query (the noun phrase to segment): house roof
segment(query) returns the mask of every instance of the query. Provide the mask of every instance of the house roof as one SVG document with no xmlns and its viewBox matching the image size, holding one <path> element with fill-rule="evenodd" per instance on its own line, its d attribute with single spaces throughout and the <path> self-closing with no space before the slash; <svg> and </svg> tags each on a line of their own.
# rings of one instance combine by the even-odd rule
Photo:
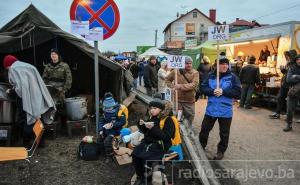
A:
<svg viewBox="0 0 300 185">
<path fill-rule="evenodd" d="M 247 21 L 243 19 L 237 19 L 236 21 L 229 24 L 231 26 L 248 26 L 252 27 L 257 26 L 261 26 L 260 24 L 255 21 L 251 22 Z"/>
<path fill-rule="evenodd" d="M 206 18 L 210 21 L 215 24 L 209 17 L 196 8 L 194 8 L 194 9 L 188 12 L 187 13 L 180 16 L 176 19 L 168 24 L 165 28 L 163 32 L 167 32 L 165 31 L 175 22 L 179 20 L 190 13 L 194 11 L 196 11 L 202 15 L 202 16 Z"/>
</svg>

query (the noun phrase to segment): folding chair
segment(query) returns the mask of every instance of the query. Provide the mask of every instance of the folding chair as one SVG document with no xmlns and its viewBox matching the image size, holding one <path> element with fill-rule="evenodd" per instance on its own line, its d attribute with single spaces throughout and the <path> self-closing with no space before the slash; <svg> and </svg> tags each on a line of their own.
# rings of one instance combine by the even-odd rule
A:
<svg viewBox="0 0 300 185">
<path fill-rule="evenodd" d="M 33 129 L 33 131 L 35 135 L 35 139 L 31 148 L 28 150 L 24 147 L 0 147 L 0 162 L 2 161 L 21 160 L 25 160 L 29 162 L 31 162 L 29 160 L 33 155 L 35 151 L 38 146 L 41 139 L 42 135 L 44 131 L 44 126 L 42 122 L 38 119 L 35 123 Z"/>
</svg>

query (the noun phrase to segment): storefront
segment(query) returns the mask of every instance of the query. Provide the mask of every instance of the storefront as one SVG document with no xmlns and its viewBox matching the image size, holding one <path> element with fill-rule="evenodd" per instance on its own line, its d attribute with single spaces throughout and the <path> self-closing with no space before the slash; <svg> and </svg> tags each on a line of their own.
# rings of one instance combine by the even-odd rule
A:
<svg viewBox="0 0 300 185">
<path fill-rule="evenodd" d="M 284 52 L 294 49 L 300 54 L 300 22 L 293 21 L 289 22 L 252 29 L 235 32 L 230 34 L 230 40 L 224 42 L 219 46 L 224 46 L 226 49 L 226 55 L 231 61 L 233 67 L 240 69 L 240 64 L 247 65 L 248 58 L 253 54 L 257 60 L 257 64 L 260 68 L 261 78 L 261 82 L 260 86 L 256 90 L 256 94 L 264 98 L 265 100 L 274 101 L 276 100 L 276 96 L 280 87 L 280 82 L 282 75 L 279 69 L 279 67 L 286 64 L 286 60 L 284 56 Z M 259 62 L 261 51 L 266 46 L 271 54 L 263 64 Z"/>
</svg>

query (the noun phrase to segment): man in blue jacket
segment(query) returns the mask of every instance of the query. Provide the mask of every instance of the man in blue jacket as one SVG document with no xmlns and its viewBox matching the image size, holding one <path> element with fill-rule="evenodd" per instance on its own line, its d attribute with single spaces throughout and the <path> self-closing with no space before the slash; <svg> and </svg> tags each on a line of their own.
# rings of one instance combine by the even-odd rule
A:
<svg viewBox="0 0 300 185">
<path fill-rule="evenodd" d="M 219 67 L 220 71 L 220 86 L 221 87 L 217 88 L 217 79 L 216 70 L 210 73 L 207 79 L 205 79 L 201 85 L 201 91 L 208 97 L 208 101 L 204 118 L 202 124 L 201 130 L 199 136 L 199 140 L 204 150 L 206 146 L 209 134 L 215 123 L 218 119 L 220 130 L 220 141 L 218 145 L 218 151 L 214 159 L 217 160 L 221 160 L 224 156 L 224 154 L 228 146 L 230 127 L 232 121 L 233 109 L 233 99 L 237 99 L 240 98 L 241 90 L 241 84 L 237 76 L 230 72 L 229 67 L 229 61 L 226 57 L 222 59 L 220 59 L 220 63 Z"/>
</svg>

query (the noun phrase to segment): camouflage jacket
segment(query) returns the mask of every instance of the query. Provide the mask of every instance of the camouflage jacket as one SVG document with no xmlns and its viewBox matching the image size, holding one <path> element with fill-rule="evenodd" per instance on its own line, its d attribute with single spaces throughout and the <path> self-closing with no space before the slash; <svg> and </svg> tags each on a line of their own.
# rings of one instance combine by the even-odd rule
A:
<svg viewBox="0 0 300 185">
<path fill-rule="evenodd" d="M 54 83 L 59 84 L 60 88 L 63 88 L 60 90 L 67 91 L 71 88 L 72 82 L 72 76 L 71 71 L 68 64 L 63 62 L 61 62 L 55 66 L 54 67 L 51 63 L 47 64 L 44 70 L 43 74 L 43 78 L 45 82 L 47 85 L 51 85 Z M 56 84 L 55 86 L 57 87 Z"/>
</svg>

